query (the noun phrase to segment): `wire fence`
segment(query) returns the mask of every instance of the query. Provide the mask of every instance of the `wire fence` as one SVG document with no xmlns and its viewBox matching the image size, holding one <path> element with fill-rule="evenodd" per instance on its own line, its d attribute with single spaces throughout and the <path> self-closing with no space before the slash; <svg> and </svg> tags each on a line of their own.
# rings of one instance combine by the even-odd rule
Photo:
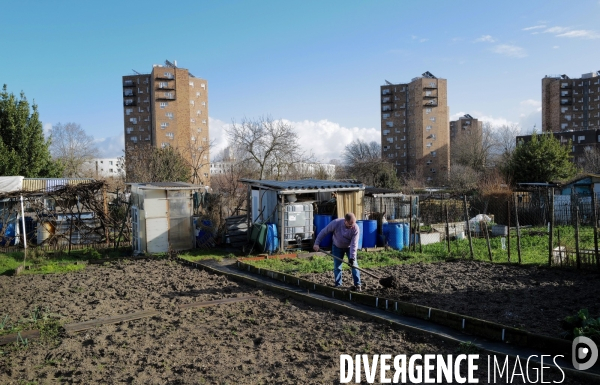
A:
<svg viewBox="0 0 600 385">
<path fill-rule="evenodd" d="M 552 266 L 569 266 L 581 269 L 600 270 L 600 260 L 598 250 L 598 195 L 572 189 L 569 194 L 560 195 L 552 188 L 545 187 L 523 191 L 500 193 L 483 197 L 445 194 L 429 195 L 420 197 L 419 206 L 419 221 L 431 232 L 439 234 L 439 238 L 446 243 L 448 252 L 457 256 L 468 257 L 475 253 L 485 253 L 491 260 L 500 262 L 545 263 Z M 477 245 L 473 252 L 473 244 Z"/>
</svg>

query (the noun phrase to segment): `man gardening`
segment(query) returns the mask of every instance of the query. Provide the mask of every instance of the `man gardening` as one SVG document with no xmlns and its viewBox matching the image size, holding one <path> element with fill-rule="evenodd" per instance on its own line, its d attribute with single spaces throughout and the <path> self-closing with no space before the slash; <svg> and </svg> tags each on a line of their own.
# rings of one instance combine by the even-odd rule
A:
<svg viewBox="0 0 600 385">
<path fill-rule="evenodd" d="M 359 233 L 359 229 L 356 223 L 356 216 L 352 213 L 347 213 L 344 218 L 336 219 L 331 222 L 318 234 L 313 247 L 314 251 L 319 251 L 319 244 L 328 233 L 333 233 L 333 237 L 332 254 L 341 259 L 339 260 L 334 258 L 334 273 L 335 287 L 342 287 L 342 261 L 346 253 L 348 256 L 348 261 L 352 268 L 352 275 L 354 283 L 354 290 L 361 292 L 360 272 L 357 268 L 357 254 Z"/>
</svg>

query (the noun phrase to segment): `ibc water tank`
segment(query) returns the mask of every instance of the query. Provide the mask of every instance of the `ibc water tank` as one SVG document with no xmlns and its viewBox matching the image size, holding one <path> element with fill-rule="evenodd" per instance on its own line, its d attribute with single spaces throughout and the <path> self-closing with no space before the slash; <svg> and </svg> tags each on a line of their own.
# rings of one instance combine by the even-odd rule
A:
<svg viewBox="0 0 600 385">
<path fill-rule="evenodd" d="M 315 233 L 317 237 L 321 231 L 332 221 L 333 217 L 330 215 L 314 215 L 314 222 L 316 229 Z M 332 243 L 332 234 L 330 233 L 322 239 L 319 245 L 321 247 L 331 247 Z"/>
</svg>

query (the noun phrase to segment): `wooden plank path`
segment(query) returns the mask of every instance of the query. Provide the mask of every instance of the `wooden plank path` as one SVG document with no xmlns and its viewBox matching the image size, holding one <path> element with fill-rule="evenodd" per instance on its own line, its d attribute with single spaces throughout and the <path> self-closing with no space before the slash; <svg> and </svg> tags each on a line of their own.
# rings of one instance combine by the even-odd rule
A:
<svg viewBox="0 0 600 385">
<path fill-rule="evenodd" d="M 40 330 L 30 330 L 26 331 L 20 333 L 20 339 L 19 337 L 19 333 L 15 333 L 6 335 L 0 337 L 0 346 L 15 342 L 19 342 L 22 339 L 26 339 L 30 340 L 35 339 L 40 339 Z"/>
<path fill-rule="evenodd" d="M 146 310 L 137 312 L 125 314 L 81 322 L 64 325 L 65 331 L 74 333 L 79 332 L 103 325 L 112 324 L 145 318 L 159 315 L 159 312 L 155 310 Z M 244 297 L 229 298 L 218 300 L 199 302 L 184 304 L 177 306 L 181 310 L 192 308 L 214 306 L 214 305 L 239 302 L 259 298 L 255 296 L 250 296 Z"/>
<path fill-rule="evenodd" d="M 246 297 L 227 298 L 225 299 L 217 300 L 201 302 L 197 302 L 182 304 L 178 306 L 180 310 L 189 309 L 187 308 L 205 307 L 212 306 L 220 304 L 240 302 L 242 301 L 254 299 L 259 299 L 255 296 L 248 296 Z"/>
<path fill-rule="evenodd" d="M 159 312 L 155 310 L 145 310 L 147 311 L 142 311 L 103 318 L 77 323 L 75 323 L 64 325 L 64 329 L 68 332 L 78 332 L 90 329 L 99 326 L 107 324 L 112 324 L 144 318 L 159 315 Z"/>
</svg>

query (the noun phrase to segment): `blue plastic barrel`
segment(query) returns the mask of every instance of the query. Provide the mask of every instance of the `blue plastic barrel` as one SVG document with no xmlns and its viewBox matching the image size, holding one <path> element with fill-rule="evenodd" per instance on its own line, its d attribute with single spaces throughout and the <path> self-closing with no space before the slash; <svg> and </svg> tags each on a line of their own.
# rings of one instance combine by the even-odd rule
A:
<svg viewBox="0 0 600 385">
<path fill-rule="evenodd" d="M 277 232 L 277 228 L 276 224 L 267 224 L 267 238 L 265 246 L 265 252 L 272 253 L 274 253 L 279 247 L 279 241 Z"/>
<path fill-rule="evenodd" d="M 402 224 L 393 224 L 389 226 L 388 245 L 393 249 L 398 250 L 402 250 L 404 243 L 404 234 L 403 236 L 404 231 Z"/>
<path fill-rule="evenodd" d="M 359 229 L 358 245 L 358 249 L 362 249 L 363 247 L 363 235 L 364 225 L 364 221 L 360 220 L 359 219 L 356 223 Z"/>
<path fill-rule="evenodd" d="M 316 236 L 318 236 L 321 231 L 332 221 L 333 217 L 330 215 L 314 215 L 314 222 L 316 229 Z M 321 247 L 331 247 L 332 243 L 332 232 L 322 239 L 319 245 Z"/>
<path fill-rule="evenodd" d="M 376 246 L 377 236 L 377 220 L 364 220 L 363 239 L 363 248 L 371 248 Z"/>
<path fill-rule="evenodd" d="M 403 228 L 404 236 L 404 247 L 408 247 L 410 244 L 410 227 L 408 223 L 404 223 L 403 225 L 404 229 Z"/>
</svg>

